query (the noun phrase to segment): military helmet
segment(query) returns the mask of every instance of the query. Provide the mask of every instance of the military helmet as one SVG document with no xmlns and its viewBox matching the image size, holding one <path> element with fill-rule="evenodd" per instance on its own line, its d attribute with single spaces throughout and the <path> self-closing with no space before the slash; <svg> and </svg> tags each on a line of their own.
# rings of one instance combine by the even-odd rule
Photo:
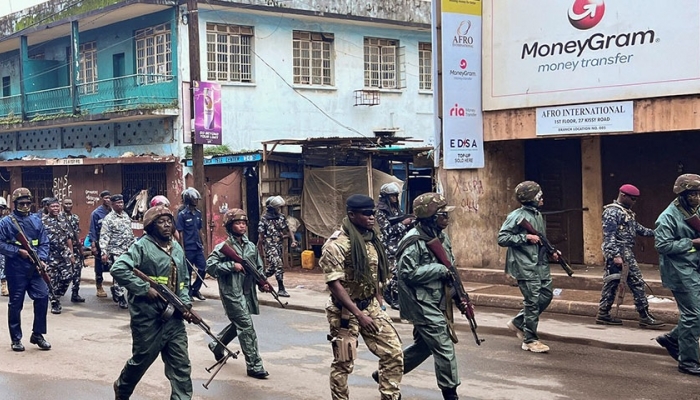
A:
<svg viewBox="0 0 700 400">
<path fill-rule="evenodd" d="M 234 209 L 229 209 L 226 213 L 224 217 L 224 226 L 228 226 L 231 223 L 237 221 L 248 221 L 248 219 L 245 211 L 239 208 L 232 208 Z"/>
<path fill-rule="evenodd" d="M 684 174 L 679 176 L 676 180 L 674 184 L 673 191 L 676 194 L 680 194 L 688 190 L 700 190 L 700 176 L 696 174 Z"/>
<path fill-rule="evenodd" d="M 455 206 L 448 206 L 445 197 L 438 193 L 431 192 L 429 193 L 425 193 L 415 198 L 413 202 L 413 212 L 417 219 L 422 219 L 429 218 L 435 215 L 439 209 L 444 208 L 448 212 L 454 210 Z"/>
<path fill-rule="evenodd" d="M 0 197 L 0 207 L 6 208 L 8 207 L 6 199 L 4 197 Z"/>
<path fill-rule="evenodd" d="M 195 188 L 189 187 L 182 192 L 181 197 L 184 204 L 189 205 L 194 205 L 196 201 L 200 200 L 201 199 L 201 195 L 200 194 Z"/>
<path fill-rule="evenodd" d="M 381 186 L 380 191 L 380 195 L 399 195 L 401 191 L 399 185 L 394 182 L 390 182 L 392 183 L 387 183 Z"/>
<path fill-rule="evenodd" d="M 30 201 L 31 199 L 32 201 L 32 195 L 30 190 L 26 188 L 21 187 L 16 189 L 15 189 L 12 194 L 12 201 L 13 203 L 17 201 L 19 199 L 24 197 L 28 197 Z"/>
<path fill-rule="evenodd" d="M 515 191 L 516 197 L 519 202 L 524 203 L 534 201 L 539 193 L 541 192 L 541 188 L 539 184 L 533 181 L 525 181 L 520 183 L 516 186 Z"/>
<path fill-rule="evenodd" d="M 275 208 L 284 206 L 286 204 L 284 199 L 280 196 L 270 196 L 266 201 L 266 206 Z"/>
<path fill-rule="evenodd" d="M 166 207 L 162 205 L 158 205 L 160 206 L 153 207 L 147 210 L 144 215 L 143 219 L 143 223 L 144 229 L 146 228 L 162 216 L 167 215 L 173 218 L 173 214 L 171 210 Z"/>
</svg>

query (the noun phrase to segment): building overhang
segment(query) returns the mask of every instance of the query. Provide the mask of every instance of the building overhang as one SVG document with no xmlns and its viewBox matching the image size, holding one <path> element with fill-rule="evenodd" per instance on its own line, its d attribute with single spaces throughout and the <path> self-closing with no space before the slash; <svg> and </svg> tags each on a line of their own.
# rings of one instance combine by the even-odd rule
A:
<svg viewBox="0 0 700 400">
<path fill-rule="evenodd" d="M 169 117 L 177 117 L 180 111 L 175 108 L 163 108 L 161 109 L 138 109 L 126 111 L 118 111 L 106 113 L 71 116 L 57 116 L 51 119 L 45 119 L 34 121 L 19 122 L 12 124 L 0 124 L 0 134 L 4 133 L 34 130 L 40 128 L 48 128 L 58 126 L 62 128 L 74 126 L 88 125 L 95 123 L 116 122 L 124 122 Z"/>
<path fill-rule="evenodd" d="M 8 168 L 13 167 L 73 166 L 109 165 L 116 164 L 132 164 L 173 163 L 178 162 L 179 158 L 172 155 L 167 156 L 145 155 L 140 156 L 134 156 L 87 158 L 78 157 L 74 158 L 63 158 L 59 159 L 51 158 L 41 158 L 23 159 L 0 161 L 0 167 Z"/>
</svg>

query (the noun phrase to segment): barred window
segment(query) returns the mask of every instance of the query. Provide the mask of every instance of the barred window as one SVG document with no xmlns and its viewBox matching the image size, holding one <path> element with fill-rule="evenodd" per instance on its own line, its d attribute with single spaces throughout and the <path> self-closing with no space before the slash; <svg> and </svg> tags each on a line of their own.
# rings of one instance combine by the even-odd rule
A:
<svg viewBox="0 0 700 400">
<path fill-rule="evenodd" d="M 253 35 L 253 27 L 246 26 L 215 24 L 207 23 L 207 58 L 208 80 L 213 81 L 248 82 L 252 82 L 252 65 L 253 53 L 252 49 Z"/>
<path fill-rule="evenodd" d="M 334 35 L 330 33 L 322 33 L 299 31 L 293 31 L 293 68 L 294 84 L 328 86 L 333 86 L 332 50 Z"/>
<path fill-rule="evenodd" d="M 398 40 L 374 38 L 364 38 L 364 86 L 370 88 L 394 89 L 399 88 L 398 63 Z"/>
<path fill-rule="evenodd" d="M 421 42 L 419 45 L 419 90 L 432 90 L 432 43 Z"/>
<path fill-rule="evenodd" d="M 90 42 L 79 45 L 79 71 L 78 75 L 79 89 L 79 94 L 87 94 L 96 93 L 98 90 L 98 84 L 96 83 L 98 75 L 97 72 L 97 53 L 96 42 Z"/>
<path fill-rule="evenodd" d="M 138 84 L 149 84 L 172 80 L 171 30 L 170 23 L 160 25 L 139 30 L 135 32 L 136 61 L 138 80 Z"/>
</svg>

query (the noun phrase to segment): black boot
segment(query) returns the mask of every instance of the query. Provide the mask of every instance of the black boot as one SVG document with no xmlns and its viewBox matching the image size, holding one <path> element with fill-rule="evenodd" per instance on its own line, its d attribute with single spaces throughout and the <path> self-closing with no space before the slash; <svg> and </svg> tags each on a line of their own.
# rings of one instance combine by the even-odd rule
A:
<svg viewBox="0 0 700 400">
<path fill-rule="evenodd" d="M 283 297 L 291 297 L 285 289 L 283 282 L 284 281 L 279 279 L 277 280 L 278 286 L 278 296 Z"/>
<path fill-rule="evenodd" d="M 85 299 L 79 295 L 78 291 L 73 291 L 72 294 L 71 298 L 71 302 L 76 303 L 84 303 L 85 301 Z"/>
<path fill-rule="evenodd" d="M 443 400 L 458 400 L 458 397 L 456 387 L 452 388 L 442 389 Z"/>
<path fill-rule="evenodd" d="M 607 325 L 622 325 L 622 321 L 619 319 L 611 316 L 609 310 L 604 310 L 600 309 L 596 318 L 596 324 Z"/>
<path fill-rule="evenodd" d="M 659 329 L 663 327 L 664 323 L 657 320 L 649 313 L 648 309 L 640 311 L 640 317 L 639 324 L 640 328 L 651 329 Z"/>
<path fill-rule="evenodd" d="M 51 301 L 51 313 L 54 314 L 61 314 L 62 310 L 62 307 L 59 301 L 57 300 L 53 300 L 55 301 Z"/>
<path fill-rule="evenodd" d="M 664 334 L 659 336 L 655 339 L 659 345 L 665 348 L 670 356 L 676 361 L 678 361 L 679 352 L 679 348 L 678 341 L 668 334 Z"/>
</svg>

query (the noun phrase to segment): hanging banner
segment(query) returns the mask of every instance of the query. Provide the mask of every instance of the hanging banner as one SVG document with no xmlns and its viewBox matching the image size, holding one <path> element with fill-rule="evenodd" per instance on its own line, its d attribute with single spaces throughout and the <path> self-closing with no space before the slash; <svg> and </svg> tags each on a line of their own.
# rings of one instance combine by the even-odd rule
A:
<svg viewBox="0 0 700 400">
<path fill-rule="evenodd" d="M 219 83 L 193 81 L 192 86 L 193 92 L 195 133 L 194 144 L 203 144 L 222 145 L 221 106 L 221 87 Z"/>
<path fill-rule="evenodd" d="M 484 168 L 483 129 L 483 121 L 481 96 L 482 90 L 481 86 L 482 70 L 481 63 L 482 37 L 482 0 L 441 0 L 442 36 L 442 80 L 443 153 L 445 169 Z"/>
</svg>

